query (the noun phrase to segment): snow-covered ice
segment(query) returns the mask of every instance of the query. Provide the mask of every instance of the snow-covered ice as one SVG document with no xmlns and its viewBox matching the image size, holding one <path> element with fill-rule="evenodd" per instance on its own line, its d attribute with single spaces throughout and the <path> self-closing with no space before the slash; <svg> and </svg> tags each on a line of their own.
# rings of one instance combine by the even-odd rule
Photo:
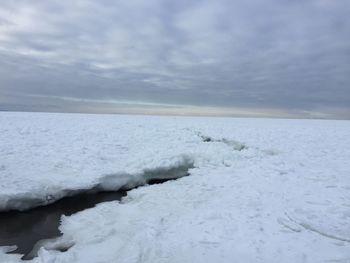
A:
<svg viewBox="0 0 350 263">
<path fill-rule="evenodd" d="M 68 217 L 63 217 L 60 229 L 64 234 L 61 238 L 47 243 L 39 251 L 39 256 L 32 262 L 153 262 L 350 262 L 350 121 L 252 119 L 226 118 L 160 117 L 140 116 L 64 114 L 8 113 L 2 112 L 0 118 L 0 209 L 23 209 L 51 202 L 65 195 L 89 189 L 114 189 L 141 185 L 153 176 L 159 177 L 162 171 L 184 167 L 191 167 L 189 176 L 162 184 L 142 187 L 129 191 L 127 196 L 121 201 L 106 202 Z M 20 262 L 20 256 L 4 253 L 10 249 L 2 247 L 0 251 L 0 262 Z M 64 246 L 71 247 L 65 252 L 57 251 Z"/>
</svg>

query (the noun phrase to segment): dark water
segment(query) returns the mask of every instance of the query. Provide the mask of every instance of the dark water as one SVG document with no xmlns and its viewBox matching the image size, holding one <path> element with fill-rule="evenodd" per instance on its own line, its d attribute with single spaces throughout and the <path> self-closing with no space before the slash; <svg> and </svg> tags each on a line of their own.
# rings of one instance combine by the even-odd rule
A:
<svg viewBox="0 0 350 263">
<path fill-rule="evenodd" d="M 97 204 L 103 202 L 115 200 L 121 200 L 121 198 L 127 194 L 127 190 L 121 190 L 113 192 L 85 193 L 70 197 L 66 197 L 52 204 L 46 206 L 34 208 L 23 212 L 18 211 L 0 212 L 0 246 L 9 246 L 16 245 L 17 249 L 9 253 L 17 253 L 25 255 L 21 259 L 30 259 L 34 257 L 30 253 L 34 246 L 39 240 L 55 238 L 62 235 L 58 229 L 60 223 L 60 219 L 63 214 L 68 216 L 85 209 L 93 207 Z M 156 179 L 148 181 L 148 184 L 156 184 L 175 179 Z"/>
<path fill-rule="evenodd" d="M 70 197 L 66 197 L 54 203 L 47 206 L 39 207 L 22 212 L 16 211 L 4 212 L 0 213 L 0 246 L 6 246 L 15 245 L 19 248 L 10 253 L 15 253 L 24 254 L 23 259 L 29 259 L 28 254 L 36 243 L 37 241 L 50 238 L 59 237 L 61 234 L 58 229 L 60 223 L 60 219 L 63 214 L 68 216 L 85 209 L 93 207 L 97 204 L 106 201 L 119 200 L 126 195 L 126 191 L 118 191 L 115 192 L 85 193 Z"/>
</svg>

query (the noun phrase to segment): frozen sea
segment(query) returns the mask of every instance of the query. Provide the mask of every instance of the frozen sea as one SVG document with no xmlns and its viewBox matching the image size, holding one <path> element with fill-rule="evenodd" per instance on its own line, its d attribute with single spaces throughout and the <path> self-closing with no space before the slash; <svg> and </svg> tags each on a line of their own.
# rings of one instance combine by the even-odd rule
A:
<svg viewBox="0 0 350 263">
<path fill-rule="evenodd" d="M 307 262 L 350 262 L 350 121 L 180 117 L 71 114 L 0 112 L 0 211 L 25 210 L 54 203 L 64 197 L 88 191 L 115 191 L 119 189 L 132 189 L 119 201 L 104 202 L 69 216 L 62 216 L 59 229 L 63 235 L 57 239 L 40 242 L 38 254 L 31 262 L 137 263 L 242 262 L 282 262 L 286 263 Z M 21 262 L 19 254 L 5 254 L 15 247 L 0 247 L 0 262 Z M 161 184 L 146 185 L 152 179 L 165 179 L 170 176 L 182 178 Z M 182 177 L 187 170 L 190 175 Z"/>
</svg>

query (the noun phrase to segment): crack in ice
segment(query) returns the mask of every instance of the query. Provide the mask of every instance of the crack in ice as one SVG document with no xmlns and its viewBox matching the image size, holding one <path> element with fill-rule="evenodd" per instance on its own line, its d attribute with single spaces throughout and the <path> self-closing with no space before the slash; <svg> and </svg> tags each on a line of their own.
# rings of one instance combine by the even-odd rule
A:
<svg viewBox="0 0 350 263">
<path fill-rule="evenodd" d="M 316 228 L 307 223 L 303 222 L 298 222 L 298 221 L 294 219 L 286 213 L 285 214 L 289 220 L 298 225 L 304 228 L 305 229 L 318 234 L 325 237 L 336 240 L 345 242 L 349 242 L 350 244 L 350 239 L 342 237 L 341 237 L 327 233 Z M 299 230 L 298 232 L 300 232 Z"/>
<path fill-rule="evenodd" d="M 194 162 L 191 158 L 185 157 L 175 165 L 167 167 L 160 167 L 153 169 L 145 169 L 141 174 L 135 175 L 137 180 L 131 183 L 125 182 L 121 185 L 118 181 L 119 177 L 115 173 L 101 178 L 93 188 L 85 190 L 65 191 L 66 196 L 58 200 L 52 195 L 48 196 L 51 203 L 44 206 L 29 209 L 24 212 L 16 211 L 0 212 L 0 222 L 5 228 L 0 228 L 0 249 L 3 245 L 7 248 L 6 252 L 11 253 L 24 254 L 23 259 L 31 259 L 37 256 L 38 251 L 42 246 L 49 250 L 65 251 L 74 245 L 75 242 L 63 240 L 58 230 L 60 223 L 60 219 L 62 215 L 71 215 L 89 208 L 93 207 L 97 204 L 102 202 L 119 200 L 127 195 L 127 191 L 141 186 L 163 183 L 167 181 L 178 179 L 190 175 L 189 170 L 194 168 Z M 23 233 L 27 228 L 24 229 L 16 227 L 24 222 L 31 224 L 28 233 Z M 17 241 L 7 239 L 8 235 L 19 236 Z M 46 229 L 48 220 L 51 222 L 50 229 Z M 107 190 L 112 195 L 104 197 L 104 194 L 108 194 Z M 18 228 L 19 233 L 12 233 Z M 16 246 L 8 246 L 14 243 L 16 243 Z M 35 228 L 35 232 L 30 230 Z"/>
</svg>

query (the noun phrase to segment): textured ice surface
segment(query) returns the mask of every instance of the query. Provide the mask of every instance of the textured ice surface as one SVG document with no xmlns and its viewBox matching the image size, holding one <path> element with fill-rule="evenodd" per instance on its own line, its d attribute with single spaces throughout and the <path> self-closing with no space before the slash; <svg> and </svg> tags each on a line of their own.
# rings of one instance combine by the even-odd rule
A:
<svg viewBox="0 0 350 263">
<path fill-rule="evenodd" d="M 40 250 L 35 262 L 264 262 L 350 262 L 350 121 L 340 121 L 198 118 L 127 116 L 12 113 L 0 113 L 0 195 L 1 209 L 23 208 L 23 199 L 36 200 L 26 205 L 41 204 L 48 199 L 55 199 L 73 190 L 86 189 L 103 184 L 116 188 L 134 184 L 145 179 L 148 170 L 172 168 L 189 160 L 195 164 L 190 176 L 163 184 L 143 187 L 130 191 L 122 202 L 109 202 L 62 219 L 61 230 L 64 236 L 55 242 L 61 246 L 72 246 L 65 252 L 61 252 L 52 244 Z M 0 262 L 18 262 L 19 256 L 5 254 L 6 248 L 0 250 Z"/>
<path fill-rule="evenodd" d="M 132 187 L 145 182 L 150 171 L 188 165 L 194 163 L 189 154 L 196 142 L 185 142 L 189 138 L 199 141 L 199 138 L 191 138 L 188 130 L 177 131 L 171 120 L 167 120 L 163 123 L 159 118 L 154 119 L 152 125 L 147 118 L 103 115 L 34 114 L 25 113 L 0 113 L 0 157 L 0 210 L 13 209 L 23 210 L 33 206 L 44 205 L 62 197 L 80 191 L 96 187 L 108 190 L 117 189 L 121 187 Z"/>
</svg>

